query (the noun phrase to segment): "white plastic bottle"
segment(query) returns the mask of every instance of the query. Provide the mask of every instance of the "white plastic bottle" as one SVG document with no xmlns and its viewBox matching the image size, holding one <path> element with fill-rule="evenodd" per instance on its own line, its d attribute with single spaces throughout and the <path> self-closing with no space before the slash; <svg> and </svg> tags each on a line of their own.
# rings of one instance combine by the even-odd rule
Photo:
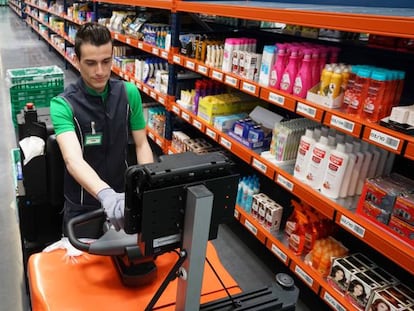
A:
<svg viewBox="0 0 414 311">
<path fill-rule="evenodd" d="M 388 156 L 384 170 L 384 173 L 383 173 L 386 177 L 386 175 L 390 175 L 392 171 L 392 167 L 393 168 L 396 155 L 395 153 L 389 152 Z"/>
<path fill-rule="evenodd" d="M 342 185 L 344 181 L 344 177 L 347 169 L 349 158 L 346 152 L 345 143 L 341 142 L 337 144 L 336 149 L 332 150 L 330 153 L 326 170 L 323 180 L 321 189 L 321 193 L 326 196 L 330 198 L 337 199 L 341 190 Z"/>
<path fill-rule="evenodd" d="M 306 183 L 310 185 L 314 189 L 320 189 L 322 184 L 323 179 L 328 161 L 329 156 L 331 149 L 328 145 L 328 138 L 325 136 L 321 136 L 319 142 L 315 143 L 309 162 L 309 165 L 306 176 Z"/>
<path fill-rule="evenodd" d="M 387 160 L 390 152 L 384 149 L 379 148 L 380 156 L 379 162 L 376 171 L 376 176 L 381 176 L 385 175 L 384 173 Z"/>
<path fill-rule="evenodd" d="M 309 160 L 311 156 L 313 148 L 316 142 L 313 137 L 314 131 L 311 129 L 306 129 L 305 134 L 301 137 L 297 154 L 296 161 L 294 168 L 294 176 L 300 180 L 304 180 L 306 176 L 306 172 L 309 164 Z"/>
<path fill-rule="evenodd" d="M 370 144 L 369 149 L 372 154 L 372 159 L 368 169 L 367 178 L 377 177 L 376 176 L 376 171 L 379 161 L 380 157 L 380 153 L 377 147 L 373 145 L 371 145 Z"/>
<path fill-rule="evenodd" d="M 359 195 L 362 193 L 362 189 L 365 183 L 365 181 L 367 177 L 368 170 L 372 160 L 372 154 L 369 150 L 369 145 L 367 142 L 363 141 L 361 147 L 361 151 L 363 152 L 364 156 L 364 161 L 363 161 L 359 176 L 356 190 L 356 194 Z"/>
<path fill-rule="evenodd" d="M 362 165 L 364 161 L 364 154 L 360 151 L 361 147 L 361 143 L 357 141 L 353 141 L 354 149 L 354 154 L 356 155 L 356 159 L 353 171 L 352 170 L 351 178 L 348 190 L 348 196 L 354 196 L 356 193 L 356 189 L 360 172 Z"/>
<path fill-rule="evenodd" d="M 346 142 L 345 145 L 345 152 L 348 156 L 348 165 L 344 176 L 343 181 L 339 195 L 340 198 L 344 198 L 348 196 L 348 190 L 350 185 L 352 173 L 354 169 L 356 163 L 357 157 L 355 153 L 353 152 L 354 150 L 354 145 L 350 142 Z"/>
</svg>

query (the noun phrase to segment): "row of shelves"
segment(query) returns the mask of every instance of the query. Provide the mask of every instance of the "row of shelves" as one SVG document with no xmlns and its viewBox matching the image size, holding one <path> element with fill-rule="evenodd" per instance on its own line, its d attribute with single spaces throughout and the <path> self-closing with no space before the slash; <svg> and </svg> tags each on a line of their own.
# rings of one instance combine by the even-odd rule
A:
<svg viewBox="0 0 414 311">
<path fill-rule="evenodd" d="M 366 124 L 365 120 L 350 116 L 343 112 L 337 109 L 329 109 L 301 98 L 270 88 L 261 86 L 257 83 L 242 78 L 233 74 L 226 73 L 217 68 L 207 66 L 203 63 L 191 58 L 179 54 L 174 48 L 169 51 L 156 47 L 132 37 L 127 36 L 119 33 L 112 33 L 114 39 L 121 42 L 156 56 L 167 60 L 171 63 L 178 65 L 212 79 L 218 81 L 249 94 L 260 98 L 270 103 L 296 113 L 306 118 L 311 119 L 355 137 L 361 138 L 371 143 L 389 151 L 403 156 L 414 161 L 414 137 L 397 132 L 376 124 Z M 56 14 L 49 10 L 27 3 L 29 5 L 53 14 Z M 55 15 L 61 17 L 75 23 L 79 23 L 77 21 L 70 19 L 61 14 Z M 59 34 L 71 44 L 74 42 L 64 34 Z M 49 25 L 44 23 L 48 27 L 55 32 Z M 40 22 L 36 17 L 31 15 Z"/>
<path fill-rule="evenodd" d="M 163 105 L 169 110 L 227 149 L 255 169 L 309 204 L 315 207 L 323 214 L 351 233 L 359 238 L 410 272 L 414 274 L 414 250 L 408 245 L 383 232 L 380 228 L 366 220 L 362 219 L 346 208 L 351 203 L 347 202 L 334 202 L 294 178 L 290 172 L 269 162 L 249 149 L 243 146 L 224 133 L 222 133 L 191 112 L 176 104 L 173 97 L 156 91 L 142 82 L 137 80 L 129 73 L 122 72 L 119 68 L 113 67 L 113 72 L 125 80 L 135 83 L 140 90 Z M 120 34 L 114 34 L 115 39 L 138 48 L 155 55 L 167 59 L 173 63 L 194 71 L 261 98 L 267 101 L 299 114 L 366 140 L 381 147 L 414 159 L 414 141 L 412 137 L 401 134 L 376 125 L 365 125 L 349 119 L 338 111 L 325 109 L 311 103 L 271 89 L 262 87 L 257 84 L 223 72 L 218 69 L 209 67 L 192 59 L 151 46 L 147 44 Z M 149 136 L 161 147 L 163 151 L 170 152 L 168 141 L 149 130 Z M 48 38 L 42 35 L 45 40 L 52 44 Z M 57 49 L 70 62 L 62 51 Z M 406 153 L 411 150 L 412 154 Z M 352 128 L 351 132 L 347 131 Z"/>
<path fill-rule="evenodd" d="M 330 200 L 295 178 L 287 168 L 269 162 L 201 119 L 175 102 L 174 97 L 157 92 L 147 85 L 135 79 L 131 74 L 123 72 L 114 66 L 113 72 L 128 81 L 135 83 L 140 90 L 163 105 L 170 111 L 191 125 L 277 184 L 314 207 L 341 227 L 378 251 L 411 274 L 414 274 L 414 248 L 386 233 L 374 224 L 358 216 L 348 207 L 353 205 L 358 198 L 342 202 Z M 356 119 L 336 110 L 323 108 L 310 102 L 285 93 L 261 86 L 253 82 L 211 67 L 179 54 L 174 48 L 169 51 L 155 47 L 131 37 L 113 32 L 114 39 L 166 60 L 171 64 L 178 65 L 262 99 L 272 104 L 346 133 L 363 139 L 382 148 L 403 156 L 414 161 L 414 138 L 391 130 L 375 124 L 368 124 L 362 120 Z M 315 12 L 311 9 L 304 12 L 298 9 L 266 8 L 264 3 L 252 8 L 257 2 L 206 2 L 200 3 L 192 1 L 143 1 L 127 2 L 114 0 L 106 3 L 144 6 L 171 10 L 173 12 L 189 12 L 252 19 L 274 21 L 274 16 L 280 16 L 281 22 L 286 17 L 286 22 L 305 25 L 351 31 L 367 31 L 373 27 L 372 33 L 385 34 L 406 37 L 414 37 L 414 19 L 410 17 L 375 15 L 363 15 L 352 11 L 337 17 L 337 13 Z M 304 262 L 303 258 L 293 255 L 283 238 L 272 235 L 261 227 L 252 216 L 236 206 L 235 216 L 241 224 L 269 249 L 324 301 L 335 310 L 355 310 L 324 279 Z M 166 153 L 175 153 L 169 141 L 152 130 L 147 128 L 147 135 Z M 77 22 L 43 8 L 39 9 L 61 17 L 73 23 Z M 57 49 L 47 36 L 42 36 L 47 42 Z M 72 45 L 74 43 L 61 34 Z M 72 62 L 60 51 L 67 61 Z"/>
<path fill-rule="evenodd" d="M 20 18 L 24 18 L 24 2 L 22 1 L 18 1 L 10 0 L 12 1 L 8 1 L 8 5 L 10 9 L 14 11 Z"/>
</svg>

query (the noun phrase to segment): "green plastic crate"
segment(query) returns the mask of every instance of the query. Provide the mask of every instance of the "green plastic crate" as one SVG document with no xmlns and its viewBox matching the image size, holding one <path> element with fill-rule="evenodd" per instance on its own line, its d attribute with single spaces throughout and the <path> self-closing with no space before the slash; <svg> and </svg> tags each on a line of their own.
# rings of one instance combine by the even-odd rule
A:
<svg viewBox="0 0 414 311">
<path fill-rule="evenodd" d="M 16 69 L 11 69 L 7 71 L 6 79 L 10 87 L 10 94 L 12 117 L 13 122 L 15 127 L 17 127 L 17 116 L 27 103 L 31 102 L 37 107 L 49 107 L 51 98 L 60 94 L 64 88 L 64 72 L 57 66 L 49 66 L 47 67 L 40 67 Z"/>
</svg>

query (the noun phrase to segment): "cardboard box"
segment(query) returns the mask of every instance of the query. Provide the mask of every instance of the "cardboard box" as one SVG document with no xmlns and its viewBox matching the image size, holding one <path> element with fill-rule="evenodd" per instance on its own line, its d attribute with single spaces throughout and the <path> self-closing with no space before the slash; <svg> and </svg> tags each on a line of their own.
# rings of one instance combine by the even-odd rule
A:
<svg viewBox="0 0 414 311">
<path fill-rule="evenodd" d="M 306 99 L 312 102 L 328 108 L 339 108 L 342 106 L 344 94 L 342 91 L 339 96 L 335 98 L 331 98 L 326 96 L 319 95 L 318 92 L 320 85 L 321 84 L 318 84 L 310 89 L 307 93 Z"/>
<path fill-rule="evenodd" d="M 403 296 L 397 291 L 396 291 L 392 287 L 374 291 L 371 297 L 367 306 L 366 310 L 371 311 L 383 310 L 396 311 L 403 311 L 408 310 L 408 308 L 413 306 L 413 304 Z"/>
<path fill-rule="evenodd" d="M 364 271 L 364 266 L 356 266 L 349 262 L 346 257 L 344 258 L 335 258 L 332 263 L 330 272 L 327 278 L 328 283 L 336 290 L 343 295 L 345 294 L 348 288 L 350 280 L 355 273 Z"/>
</svg>

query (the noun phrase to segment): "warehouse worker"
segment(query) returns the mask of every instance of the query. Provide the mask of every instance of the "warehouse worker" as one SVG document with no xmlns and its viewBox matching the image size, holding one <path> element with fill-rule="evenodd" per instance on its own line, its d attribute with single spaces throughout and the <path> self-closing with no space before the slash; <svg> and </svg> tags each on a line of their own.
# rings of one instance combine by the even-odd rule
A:
<svg viewBox="0 0 414 311">
<path fill-rule="evenodd" d="M 116 230 L 123 228 L 124 190 L 124 175 L 127 165 L 128 136 L 132 133 L 138 164 L 153 163 L 153 154 L 146 137 L 145 122 L 140 94 L 135 85 L 132 83 L 110 78 L 113 52 L 113 44 L 109 30 L 105 26 L 94 23 L 86 23 L 79 28 L 75 40 L 75 62 L 79 69 L 81 76 L 77 82 L 67 87 L 62 94 L 52 99 L 50 109 L 57 142 L 61 151 L 65 163 L 64 194 L 65 198 L 63 218 L 64 230 L 69 219 L 84 213 L 103 207 L 107 217 Z"/>
</svg>

